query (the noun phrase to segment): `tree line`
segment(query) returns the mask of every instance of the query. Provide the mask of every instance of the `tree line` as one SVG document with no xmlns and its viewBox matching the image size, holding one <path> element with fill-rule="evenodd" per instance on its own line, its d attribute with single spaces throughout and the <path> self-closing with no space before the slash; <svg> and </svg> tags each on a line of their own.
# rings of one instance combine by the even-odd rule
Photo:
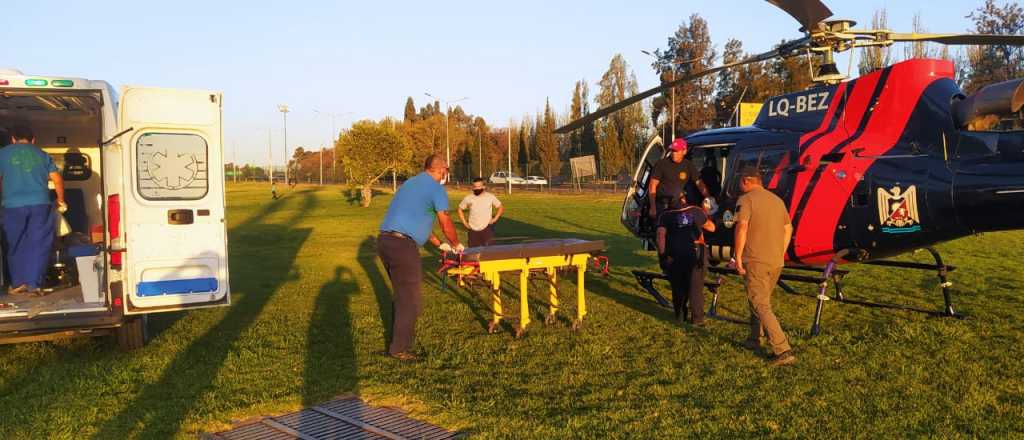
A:
<svg viewBox="0 0 1024 440">
<path fill-rule="evenodd" d="M 749 64 L 678 85 L 645 102 L 640 102 L 564 136 L 553 133 L 556 127 L 589 114 L 593 109 L 607 106 L 640 92 L 635 73 L 621 54 L 615 54 L 595 84 L 581 78 L 572 85 L 569 107 L 559 112 L 546 98 L 541 111 L 508 121 L 487 121 L 466 111 L 461 105 L 443 109 L 436 99 L 418 107 L 412 96 L 406 99 L 402 120 L 360 121 L 341 133 L 328 161 L 340 178 L 361 188 L 368 204 L 370 186 L 389 175 L 409 176 L 417 172 L 428 154 L 451 153 L 451 178 L 462 182 L 508 168 L 510 156 L 513 172 L 521 176 L 538 175 L 555 184 L 570 177 L 569 157 L 595 155 L 600 180 L 627 180 L 646 144 L 656 133 L 667 139 L 710 128 L 736 125 L 736 108 L 740 102 L 758 103 L 775 96 L 812 87 L 812 76 L 817 67 L 815 57 L 803 56 Z M 952 53 L 947 46 L 913 42 L 902 47 L 871 47 L 856 50 L 858 74 L 865 74 L 903 60 L 913 58 L 940 58 L 954 61 L 958 81 L 968 94 L 989 83 L 1024 77 L 1024 53 L 1019 46 L 970 46 Z M 710 24 L 697 13 L 684 20 L 667 38 L 665 46 L 654 51 L 651 67 L 663 82 L 748 57 L 741 41 L 729 38 L 719 53 L 712 41 Z M 1018 2 L 988 0 L 965 16 L 972 24 L 969 33 L 1020 34 L 1024 31 L 1024 11 Z M 319 152 L 298 149 L 289 166 L 295 176 L 318 176 Z M 889 26 L 884 8 L 873 15 L 871 27 L 883 29 Z M 918 14 L 909 25 L 914 32 L 928 32 Z"/>
</svg>

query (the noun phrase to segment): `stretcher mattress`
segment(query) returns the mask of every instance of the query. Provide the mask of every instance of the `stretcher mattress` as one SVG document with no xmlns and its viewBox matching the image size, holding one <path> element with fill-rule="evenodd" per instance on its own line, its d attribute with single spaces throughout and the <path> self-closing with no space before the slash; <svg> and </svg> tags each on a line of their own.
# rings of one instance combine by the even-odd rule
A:
<svg viewBox="0 0 1024 440">
<path fill-rule="evenodd" d="M 590 253 L 596 253 L 605 249 L 605 244 L 603 240 L 596 240 L 592 241 L 576 239 L 548 239 L 515 244 L 473 247 L 465 250 L 463 259 L 469 261 L 487 261 L 550 256 Z"/>
</svg>

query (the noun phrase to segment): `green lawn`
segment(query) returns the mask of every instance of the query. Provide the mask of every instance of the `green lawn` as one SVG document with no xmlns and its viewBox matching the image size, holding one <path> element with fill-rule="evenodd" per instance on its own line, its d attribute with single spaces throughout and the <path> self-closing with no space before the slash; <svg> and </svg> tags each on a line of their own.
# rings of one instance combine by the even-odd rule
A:
<svg viewBox="0 0 1024 440">
<path fill-rule="evenodd" d="M 120 353 L 110 339 L 96 339 L 0 346 L 0 438 L 194 438 L 197 432 L 227 428 L 234 420 L 289 411 L 351 392 L 375 404 L 399 406 L 426 420 L 488 438 L 721 438 L 767 436 L 794 437 L 1008 437 L 1024 435 L 1024 300 L 1021 296 L 1024 233 L 989 234 L 940 246 L 948 262 L 961 267 L 953 276 L 956 305 L 968 320 L 938 319 L 915 313 L 826 303 L 822 336 L 809 338 L 813 299 L 776 292 L 776 310 L 798 354 L 799 364 L 782 369 L 766 369 L 764 359 L 740 347 L 747 327 L 719 320 L 700 331 L 678 325 L 631 281 L 630 268 L 655 266 L 618 224 L 619 197 L 519 195 L 505 199 L 508 217 L 499 224 L 498 235 L 527 238 L 572 237 L 606 239 L 613 270 L 607 279 L 588 274 L 588 319 L 584 330 L 574 334 L 565 323 L 544 327 L 542 298 L 530 303 L 536 316 L 524 340 L 514 340 L 509 332 L 485 334 L 487 311 L 478 292 L 438 290 L 435 256 L 423 253 L 427 271 L 425 307 L 417 333 L 426 361 L 405 365 L 382 356 L 390 292 L 371 239 L 390 198 L 382 195 L 367 210 L 348 203 L 339 188 L 299 187 L 273 202 L 265 185 L 238 185 L 228 189 L 232 303 L 230 307 L 152 316 L 153 339 L 144 350 Z M 939 309 L 942 299 L 933 274 L 857 266 L 845 283 L 848 296 Z M 729 279 L 722 295 L 723 315 L 746 317 L 745 303 L 736 279 Z M 565 282 L 562 312 L 567 316 L 576 310 L 571 283 Z M 505 306 L 518 310 L 511 296 Z M 906 258 L 928 261 L 926 254 Z"/>
</svg>

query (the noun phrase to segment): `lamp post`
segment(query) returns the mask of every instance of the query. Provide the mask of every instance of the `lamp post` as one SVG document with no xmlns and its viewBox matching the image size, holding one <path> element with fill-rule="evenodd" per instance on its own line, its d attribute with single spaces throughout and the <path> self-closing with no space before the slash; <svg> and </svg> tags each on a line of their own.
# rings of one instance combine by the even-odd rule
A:
<svg viewBox="0 0 1024 440">
<path fill-rule="evenodd" d="M 670 90 L 670 116 L 671 138 L 666 141 L 666 144 L 670 143 L 674 138 L 676 134 L 675 125 L 676 121 L 675 112 L 676 108 L 675 95 L 675 85 Z M 700 60 L 702 58 L 697 58 L 689 60 L 673 61 L 670 64 L 674 65 L 670 68 L 671 76 L 670 82 L 675 82 L 675 74 L 676 66 L 680 65 L 689 64 Z M 645 50 L 640 50 L 644 54 L 650 56 L 656 60 L 657 63 L 661 61 L 656 54 Z"/>
<path fill-rule="evenodd" d="M 278 104 L 278 110 L 283 114 L 284 128 L 283 134 L 284 140 L 284 164 L 285 178 L 284 182 L 286 186 L 289 184 L 288 162 L 287 155 L 288 151 L 287 136 L 287 114 L 289 110 L 288 106 L 284 104 Z"/>
<path fill-rule="evenodd" d="M 445 102 L 446 111 L 445 116 L 446 152 L 446 161 L 449 167 L 451 167 L 450 159 L 449 124 L 451 105 L 452 103 L 456 103 L 470 98 L 464 97 L 451 101 L 439 98 L 435 96 L 425 92 L 425 95 L 439 101 Z"/>
<path fill-rule="evenodd" d="M 319 116 L 326 116 L 330 118 L 331 122 L 331 132 L 330 141 L 332 148 L 333 155 L 332 166 L 332 176 L 337 184 L 337 171 L 336 167 L 338 162 L 336 145 L 338 132 L 336 128 L 336 119 L 341 118 L 345 116 L 354 114 L 354 112 L 345 112 L 341 113 L 323 112 L 316 109 L 312 110 Z"/>
</svg>

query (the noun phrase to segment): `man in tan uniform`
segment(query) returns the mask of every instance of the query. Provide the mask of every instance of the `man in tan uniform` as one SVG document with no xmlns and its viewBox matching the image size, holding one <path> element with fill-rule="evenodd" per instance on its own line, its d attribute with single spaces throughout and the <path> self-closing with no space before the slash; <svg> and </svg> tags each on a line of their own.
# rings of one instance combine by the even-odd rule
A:
<svg viewBox="0 0 1024 440">
<path fill-rule="evenodd" d="M 792 227 L 786 206 L 780 198 L 764 188 L 759 171 L 756 167 L 746 167 L 740 171 L 740 189 L 743 194 L 737 201 L 735 235 L 735 264 L 737 270 L 744 278 L 751 314 L 750 319 L 751 333 L 744 345 L 752 349 L 760 348 L 761 338 L 766 335 L 774 356 L 768 361 L 771 366 L 793 364 L 796 360 L 786 337 L 771 307 L 771 296 L 781 274 L 785 254 L 792 232 Z"/>
</svg>

